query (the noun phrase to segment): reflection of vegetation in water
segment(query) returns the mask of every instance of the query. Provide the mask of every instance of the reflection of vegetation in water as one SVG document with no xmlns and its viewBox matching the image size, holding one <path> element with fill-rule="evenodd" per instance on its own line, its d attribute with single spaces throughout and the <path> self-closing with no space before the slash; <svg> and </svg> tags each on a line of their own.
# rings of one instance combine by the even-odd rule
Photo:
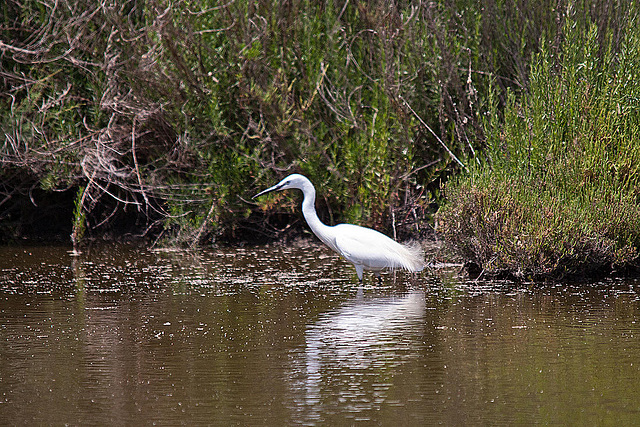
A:
<svg viewBox="0 0 640 427">
<path fill-rule="evenodd" d="M 540 53 L 535 56 L 527 95 L 521 101 L 510 95 L 502 116 L 495 109 L 487 122 L 488 162 L 447 188 L 450 204 L 440 212 L 441 230 L 466 258 L 471 259 L 488 271 L 506 270 L 559 276 L 607 271 L 613 267 L 637 267 L 638 248 L 640 244 L 640 136 L 638 132 L 640 128 L 640 29 L 632 19 L 623 36 L 615 45 L 611 32 L 599 33 L 595 25 L 583 25 L 570 19 L 566 25 L 563 41 L 557 48 L 545 42 Z"/>
<path fill-rule="evenodd" d="M 373 424 L 396 425 L 399 419 L 409 425 L 566 424 L 635 424 L 640 383 L 640 334 L 639 283 L 632 281 L 566 285 L 538 286 L 475 282 L 444 282 L 425 273 L 417 280 L 399 276 L 396 283 L 358 288 L 345 279 L 345 273 L 323 247 L 290 249 L 268 247 L 192 252 L 145 251 L 133 246 L 89 246 L 80 257 L 68 258 L 68 248 L 37 247 L 28 249 L 0 247 L 0 340 L 2 415 L 8 419 L 30 419 L 36 424 L 79 424 L 98 417 L 110 424 L 134 423 L 235 424 L 340 424 L 366 418 Z M 294 279 L 273 282 L 278 270 L 286 278 L 298 273 Z M 327 272 L 335 281 L 319 280 L 317 270 Z M 84 291 L 78 296 L 77 279 L 84 281 Z M 309 265 L 296 271 L 298 258 Z"/>
<path fill-rule="evenodd" d="M 492 422 L 515 424 L 542 422 L 546 424 L 588 424 L 598 419 L 598 424 L 615 424 L 624 420 L 633 424 L 635 402 L 627 390 L 638 389 L 637 340 L 633 337 L 638 311 L 636 299 L 637 286 L 632 283 L 593 284 L 585 289 L 583 285 L 504 289 L 499 286 L 492 290 L 486 283 L 482 293 L 474 293 L 474 285 L 463 286 L 467 294 L 441 314 L 437 340 L 444 343 L 442 358 L 446 366 L 441 393 L 452 397 L 449 408 L 458 408 L 467 425 L 481 418 L 483 410 L 490 413 Z M 469 406 L 470 401 L 483 402 L 477 407 Z M 568 408 L 583 408 L 576 413 Z"/>
</svg>

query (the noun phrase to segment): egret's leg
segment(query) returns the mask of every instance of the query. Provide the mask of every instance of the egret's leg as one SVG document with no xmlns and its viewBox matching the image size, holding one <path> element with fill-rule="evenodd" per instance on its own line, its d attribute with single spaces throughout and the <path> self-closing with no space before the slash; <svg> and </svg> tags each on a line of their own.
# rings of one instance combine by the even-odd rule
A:
<svg viewBox="0 0 640 427">
<path fill-rule="evenodd" d="M 383 282 L 380 272 L 374 272 L 374 274 L 378 280 L 378 284 L 381 285 L 383 284 Z"/>
<path fill-rule="evenodd" d="M 360 282 L 361 284 L 363 281 L 363 266 L 361 265 L 353 265 L 355 266 L 357 275 Z"/>
</svg>

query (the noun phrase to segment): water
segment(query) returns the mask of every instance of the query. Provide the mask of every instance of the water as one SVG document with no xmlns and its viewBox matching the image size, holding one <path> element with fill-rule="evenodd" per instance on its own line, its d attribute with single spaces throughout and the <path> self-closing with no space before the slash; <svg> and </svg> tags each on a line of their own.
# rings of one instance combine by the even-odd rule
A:
<svg viewBox="0 0 640 427">
<path fill-rule="evenodd" d="M 368 277 L 364 287 L 359 287 L 353 268 L 323 248 L 299 246 L 291 248 L 267 247 L 190 252 L 150 251 L 140 248 L 115 245 L 100 246 L 73 258 L 66 247 L 0 248 L 0 425 L 82 424 L 341 425 L 470 425 L 558 424 L 565 425 L 630 425 L 640 421 L 640 282 L 614 281 L 577 285 L 512 284 L 461 281 L 450 271 L 429 272 L 416 277 L 401 273 L 386 275 L 381 286 Z"/>
</svg>

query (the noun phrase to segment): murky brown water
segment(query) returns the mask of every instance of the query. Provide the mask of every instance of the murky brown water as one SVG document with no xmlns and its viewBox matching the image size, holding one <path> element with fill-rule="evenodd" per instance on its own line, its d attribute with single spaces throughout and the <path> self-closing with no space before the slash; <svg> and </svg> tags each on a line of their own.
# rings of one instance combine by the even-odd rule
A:
<svg viewBox="0 0 640 427">
<path fill-rule="evenodd" d="M 0 248 L 0 424 L 102 424 L 121 425 L 158 424 L 271 425 L 304 424 L 465 425 L 492 424 L 630 425 L 640 421 L 640 282 L 619 281 L 581 285 L 514 285 L 461 282 L 441 272 L 423 274 L 416 278 L 401 273 L 386 276 L 382 286 L 370 279 L 359 288 L 353 268 L 321 247 L 287 249 L 272 247 L 201 252 L 155 252 L 124 246 L 103 246 L 71 258 L 66 247 Z"/>
</svg>

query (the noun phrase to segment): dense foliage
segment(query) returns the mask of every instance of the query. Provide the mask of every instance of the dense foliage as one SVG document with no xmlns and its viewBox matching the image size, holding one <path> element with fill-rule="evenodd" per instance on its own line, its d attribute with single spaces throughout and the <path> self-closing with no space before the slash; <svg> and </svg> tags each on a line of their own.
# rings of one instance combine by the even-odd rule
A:
<svg viewBox="0 0 640 427">
<path fill-rule="evenodd" d="M 512 96 L 502 112 L 494 110 L 487 120 L 487 161 L 449 187 L 450 202 L 439 214 L 442 231 L 463 255 L 488 272 L 507 271 L 523 274 L 561 277 L 607 273 L 614 269 L 637 269 L 640 244 L 640 29 L 634 13 L 626 26 L 623 37 L 616 43 L 609 32 L 602 37 L 596 25 L 567 20 L 558 50 L 545 43 L 534 59 L 527 93 L 520 101 Z"/>
<path fill-rule="evenodd" d="M 461 13 L 452 5 L 418 2 L 399 4 L 384 2 L 230 1 L 151 1 L 119 0 L 91 2 L 9 0 L 0 7 L 1 90 L 0 105 L 4 141 L 0 151 L 3 213 L 0 218 L 5 236 L 17 236 L 40 221 L 48 205 L 69 216 L 55 219 L 74 226 L 73 237 L 127 231 L 178 236 L 183 242 L 196 243 L 218 237 L 232 239 L 272 232 L 261 224 L 274 212 L 294 212 L 294 202 L 262 205 L 261 212 L 245 199 L 290 171 L 304 172 L 322 189 L 320 204 L 328 219 L 358 222 L 415 234 L 431 213 L 438 180 L 463 163 L 459 159 L 483 141 L 476 117 L 480 106 L 475 85 L 482 18 L 475 6 Z"/>
<path fill-rule="evenodd" d="M 587 262 L 601 265 L 624 264 L 635 258 L 638 245 L 638 54 L 637 7 L 633 2 L 520 0 L 516 1 L 321 1 L 115 0 L 89 1 L 7 0 L 0 5 L 0 122 L 3 132 L 0 148 L 0 236 L 4 240 L 54 231 L 77 242 L 86 237 L 131 234 L 173 239 L 182 244 L 272 238 L 298 218 L 297 198 L 278 193 L 254 203 L 249 197 L 292 171 L 305 173 L 319 188 L 318 209 L 327 222 L 349 221 L 373 226 L 399 236 L 421 236 L 430 226 L 432 214 L 442 203 L 443 182 L 462 172 L 447 189 L 448 206 L 439 216 L 439 227 L 460 252 L 483 268 L 554 272 L 568 271 Z"/>
</svg>

